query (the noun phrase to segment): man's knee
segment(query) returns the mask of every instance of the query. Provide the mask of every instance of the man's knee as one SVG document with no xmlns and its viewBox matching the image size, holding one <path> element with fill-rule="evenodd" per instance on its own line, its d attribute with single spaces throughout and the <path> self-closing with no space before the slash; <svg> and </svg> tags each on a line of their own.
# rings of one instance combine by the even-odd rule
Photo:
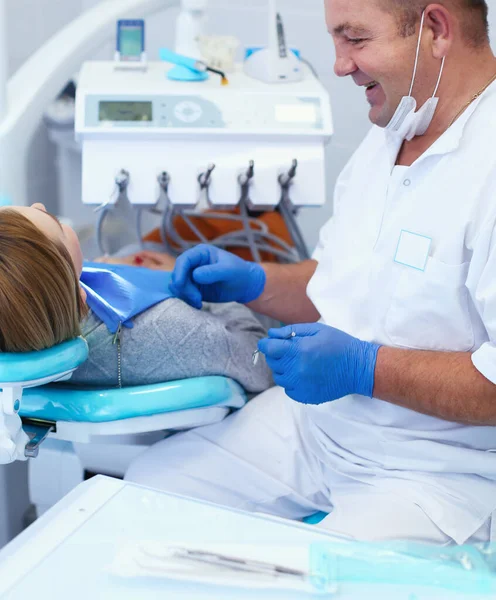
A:
<svg viewBox="0 0 496 600">
<path fill-rule="evenodd" d="M 363 541 L 383 541 L 404 540 L 441 545 L 449 545 L 453 540 L 442 531 L 438 527 L 418 505 L 393 493 L 376 491 L 364 486 L 359 486 L 357 493 L 335 494 L 332 499 L 334 508 L 330 515 L 320 523 L 319 527 L 335 534 Z"/>
</svg>

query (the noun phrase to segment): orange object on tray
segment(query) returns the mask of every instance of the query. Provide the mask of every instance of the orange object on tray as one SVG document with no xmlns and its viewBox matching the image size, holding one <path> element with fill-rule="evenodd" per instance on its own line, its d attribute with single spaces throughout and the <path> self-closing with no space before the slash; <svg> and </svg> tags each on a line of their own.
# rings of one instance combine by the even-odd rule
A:
<svg viewBox="0 0 496 600">
<path fill-rule="evenodd" d="M 221 210 L 207 211 L 200 216 L 190 216 L 192 222 L 206 239 L 211 240 L 223 235 L 244 229 L 241 221 L 234 221 L 226 219 L 208 218 L 208 212 L 231 214 L 239 214 L 239 208 L 231 211 Z M 292 247 L 293 242 L 282 216 L 278 211 L 272 212 L 264 212 L 256 218 L 266 225 L 270 233 L 278 237 Z M 191 242 L 200 242 L 181 215 L 176 215 L 173 220 L 174 227 L 182 239 Z M 229 251 L 246 260 L 254 260 L 249 248 L 230 246 Z M 145 242 L 163 243 L 160 230 L 156 228 L 144 237 Z M 265 262 L 277 262 L 277 257 L 267 251 L 260 251 L 261 260 Z M 178 246 L 169 237 L 168 244 L 179 251 Z M 265 244 L 277 246 L 268 240 Z M 252 226 L 253 230 L 257 228 Z"/>
</svg>

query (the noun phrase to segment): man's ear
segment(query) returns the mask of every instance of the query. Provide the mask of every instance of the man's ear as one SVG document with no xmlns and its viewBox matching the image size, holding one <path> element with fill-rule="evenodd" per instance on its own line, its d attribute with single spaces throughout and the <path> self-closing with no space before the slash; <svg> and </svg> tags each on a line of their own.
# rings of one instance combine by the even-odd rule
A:
<svg viewBox="0 0 496 600">
<path fill-rule="evenodd" d="M 431 4 L 425 10 L 425 24 L 431 33 L 432 53 L 434 58 L 442 59 L 447 56 L 452 45 L 453 41 L 455 26 L 455 22 L 453 16 L 445 6 L 438 4 Z"/>
</svg>

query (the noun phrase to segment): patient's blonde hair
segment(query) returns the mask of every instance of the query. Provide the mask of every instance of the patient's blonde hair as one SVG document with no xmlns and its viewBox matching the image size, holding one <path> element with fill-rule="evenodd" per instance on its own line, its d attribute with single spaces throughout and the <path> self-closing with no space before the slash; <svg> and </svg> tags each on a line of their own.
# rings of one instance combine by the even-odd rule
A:
<svg viewBox="0 0 496 600">
<path fill-rule="evenodd" d="M 23 352 L 45 349 L 81 335 L 80 322 L 87 309 L 81 297 L 78 278 L 73 262 L 67 249 L 51 240 L 26 217 L 13 209 L 1 209 L 0 214 L 0 352 Z"/>
</svg>

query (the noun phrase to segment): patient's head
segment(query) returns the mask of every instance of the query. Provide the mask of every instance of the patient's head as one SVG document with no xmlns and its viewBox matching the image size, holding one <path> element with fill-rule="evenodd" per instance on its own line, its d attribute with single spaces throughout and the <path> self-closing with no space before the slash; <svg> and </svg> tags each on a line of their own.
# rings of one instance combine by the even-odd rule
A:
<svg viewBox="0 0 496 600">
<path fill-rule="evenodd" d="M 79 277 L 82 266 L 82 256 L 76 234 L 69 228 L 62 227 L 47 213 L 42 205 L 37 204 L 30 207 L 0 208 L 0 352 L 22 352 L 45 349 L 80 335 L 80 321 L 86 310 L 79 283 Z"/>
</svg>

